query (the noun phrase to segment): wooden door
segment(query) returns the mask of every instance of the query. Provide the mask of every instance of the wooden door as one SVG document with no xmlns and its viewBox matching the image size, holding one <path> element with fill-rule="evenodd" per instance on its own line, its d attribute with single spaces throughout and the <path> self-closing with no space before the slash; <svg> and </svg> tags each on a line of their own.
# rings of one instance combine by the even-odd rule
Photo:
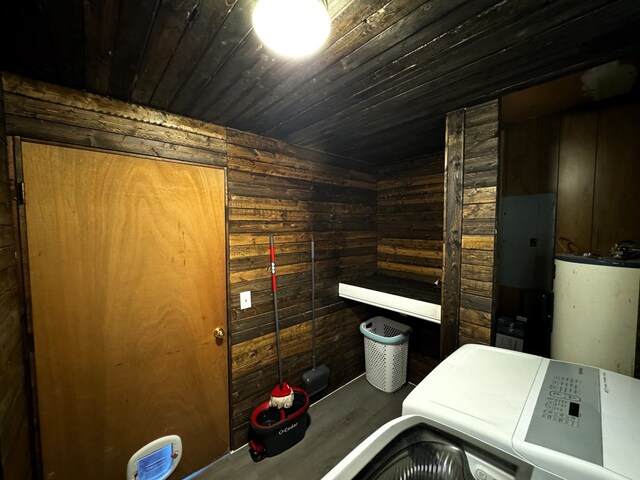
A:
<svg viewBox="0 0 640 480">
<path fill-rule="evenodd" d="M 183 439 L 183 458 L 172 478 L 181 478 L 204 466 L 228 450 L 229 424 L 227 345 L 213 336 L 215 327 L 226 327 L 226 280 L 224 172 L 219 169 L 138 158 L 123 155 L 29 143 L 23 143 L 23 159 L 28 255 L 44 477 L 48 480 L 82 478 L 113 479 L 125 478 L 126 464 L 131 455 L 148 442 L 167 434 L 177 434 Z"/>
</svg>

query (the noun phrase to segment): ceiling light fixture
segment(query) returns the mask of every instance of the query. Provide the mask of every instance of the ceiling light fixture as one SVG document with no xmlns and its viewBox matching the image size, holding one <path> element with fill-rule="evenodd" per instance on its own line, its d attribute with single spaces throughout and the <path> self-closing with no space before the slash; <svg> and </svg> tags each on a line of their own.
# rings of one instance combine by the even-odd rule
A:
<svg viewBox="0 0 640 480">
<path fill-rule="evenodd" d="M 330 20 L 327 8 L 326 0 L 258 0 L 253 12 L 253 26 L 259 37 L 267 48 L 282 56 L 290 58 L 299 58 L 307 56 L 319 50 L 326 41 L 330 32 Z"/>
</svg>

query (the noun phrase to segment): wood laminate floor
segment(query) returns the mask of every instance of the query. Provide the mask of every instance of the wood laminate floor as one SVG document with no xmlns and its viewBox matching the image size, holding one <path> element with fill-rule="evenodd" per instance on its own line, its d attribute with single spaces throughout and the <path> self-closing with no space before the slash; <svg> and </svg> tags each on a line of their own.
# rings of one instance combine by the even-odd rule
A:
<svg viewBox="0 0 640 480">
<path fill-rule="evenodd" d="M 256 463 L 251 460 L 247 446 L 223 457 L 198 473 L 189 477 L 189 480 L 229 480 L 233 479 L 252 480 L 264 479 L 275 480 L 313 480 L 320 479 L 357 445 L 384 423 L 400 415 L 402 402 L 414 386 L 407 385 L 395 393 L 386 393 L 378 390 L 369 384 L 364 375 L 310 407 L 309 412 L 311 421 L 303 440 L 283 453 Z"/>
</svg>

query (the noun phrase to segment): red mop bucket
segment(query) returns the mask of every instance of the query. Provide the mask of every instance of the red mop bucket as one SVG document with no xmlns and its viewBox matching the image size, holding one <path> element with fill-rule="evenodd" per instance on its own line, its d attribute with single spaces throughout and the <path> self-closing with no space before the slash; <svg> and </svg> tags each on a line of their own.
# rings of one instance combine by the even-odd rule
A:
<svg viewBox="0 0 640 480">
<path fill-rule="evenodd" d="M 304 438 L 309 421 L 308 413 L 309 401 L 308 394 L 302 389 L 293 387 L 294 395 L 292 407 L 280 409 L 273 407 L 269 407 L 269 401 L 264 402 L 252 412 L 250 423 L 249 436 L 250 455 L 255 463 L 267 457 L 271 457 L 279 454 L 293 446 Z"/>
</svg>

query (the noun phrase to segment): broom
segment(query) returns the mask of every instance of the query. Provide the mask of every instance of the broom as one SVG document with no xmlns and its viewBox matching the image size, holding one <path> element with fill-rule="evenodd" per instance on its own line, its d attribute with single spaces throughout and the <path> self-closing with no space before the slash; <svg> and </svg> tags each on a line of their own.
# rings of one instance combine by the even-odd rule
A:
<svg viewBox="0 0 640 480">
<path fill-rule="evenodd" d="M 270 244 L 270 252 L 271 270 L 272 288 L 274 303 L 275 318 L 276 338 L 276 349 L 278 364 L 278 373 L 279 383 L 272 389 L 269 404 L 270 407 L 276 407 L 279 409 L 292 407 L 294 399 L 294 394 L 293 390 L 287 383 L 283 382 L 282 373 L 282 362 L 280 348 L 280 340 L 279 317 L 277 299 L 277 286 L 276 271 L 274 238 L 272 234 L 269 236 Z"/>
<path fill-rule="evenodd" d="M 313 235 L 311 235 L 311 265 L 312 287 L 312 370 L 305 372 L 302 377 L 303 386 L 309 395 L 314 395 L 325 389 L 328 385 L 328 381 L 330 373 L 329 368 L 324 364 L 317 366 L 316 363 L 316 326 L 315 303 L 315 245 Z"/>
</svg>

